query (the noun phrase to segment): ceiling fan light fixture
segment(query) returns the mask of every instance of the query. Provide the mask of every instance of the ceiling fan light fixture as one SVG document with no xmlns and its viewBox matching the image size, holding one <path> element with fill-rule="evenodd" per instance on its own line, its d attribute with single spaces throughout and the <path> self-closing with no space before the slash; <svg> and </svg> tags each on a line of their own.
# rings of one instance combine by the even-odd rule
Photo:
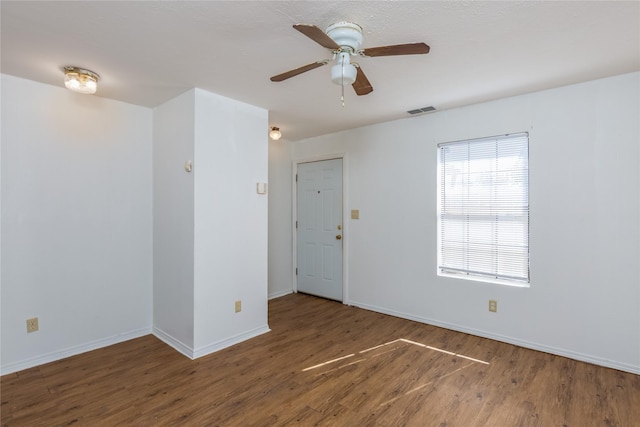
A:
<svg viewBox="0 0 640 427">
<path fill-rule="evenodd" d="M 350 63 L 350 54 L 346 52 L 340 52 L 337 62 L 331 69 L 331 78 L 332 82 L 338 85 L 351 85 L 355 82 L 357 75 L 357 71 L 355 66 Z"/>
<path fill-rule="evenodd" d="M 355 82 L 357 74 L 356 68 L 351 64 L 337 64 L 331 67 L 331 78 L 332 82 L 338 85 L 351 85 Z"/>
<path fill-rule="evenodd" d="M 272 140 L 276 140 L 276 141 L 280 139 L 282 135 L 279 129 L 280 128 L 273 126 L 275 127 L 271 127 L 271 129 L 269 133 L 269 135 Z"/>
<path fill-rule="evenodd" d="M 100 78 L 98 74 L 89 70 L 77 67 L 69 66 L 64 66 L 65 77 L 64 82 L 67 89 L 84 94 L 94 94 L 97 89 L 97 83 Z"/>
</svg>

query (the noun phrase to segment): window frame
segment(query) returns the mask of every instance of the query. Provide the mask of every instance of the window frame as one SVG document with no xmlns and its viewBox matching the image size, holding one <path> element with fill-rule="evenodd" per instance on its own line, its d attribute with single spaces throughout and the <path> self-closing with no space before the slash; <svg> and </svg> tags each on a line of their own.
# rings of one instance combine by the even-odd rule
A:
<svg viewBox="0 0 640 427">
<path fill-rule="evenodd" d="M 439 143 L 437 145 L 437 202 L 436 214 L 437 218 L 437 265 L 436 263 L 437 276 L 467 280 L 526 288 L 530 287 L 531 277 L 530 259 L 531 257 L 530 220 L 530 195 L 529 190 L 530 186 L 529 175 L 529 132 L 515 133 L 445 142 Z M 442 169 L 443 165 L 442 152 L 442 147 L 457 144 L 471 144 L 475 142 L 485 142 L 493 140 L 503 140 L 513 138 L 521 138 L 526 137 L 526 190 L 524 193 L 526 196 L 526 279 L 512 278 L 506 276 L 498 277 L 491 273 L 483 272 L 474 272 L 468 269 L 462 269 L 456 273 L 454 267 L 448 267 L 443 266 L 443 235 L 442 226 L 443 210 L 442 202 L 443 200 L 442 193 L 445 189 L 443 186 L 443 174 Z M 494 158 L 498 159 L 499 155 Z M 525 171 L 525 167 L 521 170 Z"/>
</svg>

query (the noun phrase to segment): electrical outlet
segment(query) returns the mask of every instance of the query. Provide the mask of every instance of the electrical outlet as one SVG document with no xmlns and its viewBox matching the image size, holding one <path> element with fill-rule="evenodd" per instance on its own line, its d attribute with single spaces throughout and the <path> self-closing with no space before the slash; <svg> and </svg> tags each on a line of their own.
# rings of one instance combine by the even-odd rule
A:
<svg viewBox="0 0 640 427">
<path fill-rule="evenodd" d="M 237 300 L 239 301 L 235 301 L 235 311 L 236 313 L 241 312 L 242 307 L 242 303 L 241 300 Z"/>
<path fill-rule="evenodd" d="M 489 311 L 492 312 L 497 312 L 497 300 L 489 300 Z"/>
<path fill-rule="evenodd" d="M 27 328 L 27 333 L 29 333 L 34 332 L 39 330 L 38 318 L 36 316 L 35 318 L 31 318 L 26 320 Z"/>
</svg>

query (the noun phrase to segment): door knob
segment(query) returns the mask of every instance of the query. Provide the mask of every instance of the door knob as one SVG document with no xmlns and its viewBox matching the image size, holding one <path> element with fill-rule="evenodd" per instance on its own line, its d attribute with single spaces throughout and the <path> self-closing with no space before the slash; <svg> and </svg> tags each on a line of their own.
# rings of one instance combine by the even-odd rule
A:
<svg viewBox="0 0 640 427">
<path fill-rule="evenodd" d="M 342 235 L 336 235 L 336 240 L 341 240 L 342 239 Z"/>
</svg>

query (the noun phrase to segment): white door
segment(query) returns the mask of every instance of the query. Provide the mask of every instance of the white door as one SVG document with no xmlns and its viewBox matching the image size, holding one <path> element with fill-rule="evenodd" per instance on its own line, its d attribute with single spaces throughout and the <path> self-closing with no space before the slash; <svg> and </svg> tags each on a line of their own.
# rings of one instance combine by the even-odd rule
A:
<svg viewBox="0 0 640 427">
<path fill-rule="evenodd" d="M 343 299 L 342 264 L 342 159 L 329 160 L 298 164 L 297 176 L 297 291 L 340 301 Z"/>
</svg>

